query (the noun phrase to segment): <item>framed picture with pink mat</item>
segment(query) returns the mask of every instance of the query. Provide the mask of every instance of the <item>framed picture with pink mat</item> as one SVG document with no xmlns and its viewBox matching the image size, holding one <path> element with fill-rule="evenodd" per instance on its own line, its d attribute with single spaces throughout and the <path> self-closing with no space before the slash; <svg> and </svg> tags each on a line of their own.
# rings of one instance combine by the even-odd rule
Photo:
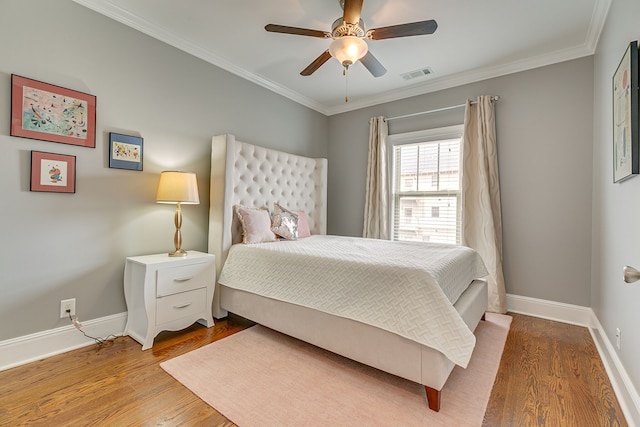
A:
<svg viewBox="0 0 640 427">
<path fill-rule="evenodd" d="M 96 96 L 20 76 L 13 74 L 11 78 L 11 122 L 10 135 L 20 137 L 93 148 L 96 144 Z"/>
<path fill-rule="evenodd" d="M 76 157 L 71 155 L 58 154 L 36 151 L 31 151 L 31 168 L 30 191 L 37 192 L 75 193 L 76 185 Z"/>
</svg>

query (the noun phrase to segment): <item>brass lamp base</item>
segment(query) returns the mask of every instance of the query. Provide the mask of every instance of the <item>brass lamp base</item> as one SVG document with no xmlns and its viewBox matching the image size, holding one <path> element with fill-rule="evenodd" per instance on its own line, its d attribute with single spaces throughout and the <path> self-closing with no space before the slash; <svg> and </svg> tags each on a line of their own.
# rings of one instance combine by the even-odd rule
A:
<svg viewBox="0 0 640 427">
<path fill-rule="evenodd" d="M 174 252 L 170 252 L 167 254 L 171 257 L 183 257 L 187 256 L 187 252 L 181 249 L 178 250 Z"/>
<path fill-rule="evenodd" d="M 180 229 L 182 224 L 182 215 L 180 203 L 177 203 L 176 210 L 174 217 L 175 227 L 176 225 L 176 230 L 174 236 L 174 241 L 175 251 L 167 254 L 171 257 L 183 257 L 187 256 L 187 252 L 181 249 L 182 243 L 182 238 Z"/>
</svg>

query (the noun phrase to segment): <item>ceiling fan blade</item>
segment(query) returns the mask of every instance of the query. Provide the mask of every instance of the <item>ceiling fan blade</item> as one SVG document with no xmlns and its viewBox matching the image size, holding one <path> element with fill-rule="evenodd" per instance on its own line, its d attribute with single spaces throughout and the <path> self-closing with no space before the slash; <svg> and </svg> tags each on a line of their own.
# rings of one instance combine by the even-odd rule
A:
<svg viewBox="0 0 640 427">
<path fill-rule="evenodd" d="M 387 73 L 386 69 L 369 50 L 365 56 L 360 59 L 360 61 L 374 77 L 379 77 Z"/>
<path fill-rule="evenodd" d="M 393 38 L 431 34 L 435 32 L 437 28 L 437 24 L 435 20 L 428 20 L 426 21 L 422 21 L 410 23 L 377 28 L 370 30 L 372 33 L 371 37 L 373 40 L 377 40 Z"/>
<path fill-rule="evenodd" d="M 331 58 L 331 53 L 327 49 L 302 71 L 299 73 L 303 76 L 308 76 L 312 74 L 321 66 Z"/>
<path fill-rule="evenodd" d="M 294 27 L 279 25 L 271 24 L 265 25 L 265 31 L 272 32 L 288 34 L 308 36 L 324 38 L 327 36 L 325 32 L 316 30 Z"/>
<path fill-rule="evenodd" d="M 347 23 L 354 24 L 358 24 L 360 20 L 361 13 L 363 2 L 363 0 L 344 0 L 344 7 L 343 20 Z"/>
</svg>

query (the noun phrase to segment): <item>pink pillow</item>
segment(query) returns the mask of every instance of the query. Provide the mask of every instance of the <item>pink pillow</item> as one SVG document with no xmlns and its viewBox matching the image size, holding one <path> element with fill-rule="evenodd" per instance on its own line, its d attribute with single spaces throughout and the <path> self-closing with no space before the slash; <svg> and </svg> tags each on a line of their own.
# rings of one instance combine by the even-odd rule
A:
<svg viewBox="0 0 640 427">
<path fill-rule="evenodd" d="M 303 238 L 311 236 L 311 234 L 306 214 L 304 211 L 294 211 L 298 216 L 298 238 Z"/>
<path fill-rule="evenodd" d="M 276 236 L 271 230 L 271 218 L 268 210 L 264 209 L 247 208 L 240 205 L 236 205 L 236 212 L 242 226 L 243 232 L 243 244 L 258 243 L 276 241 Z"/>
</svg>

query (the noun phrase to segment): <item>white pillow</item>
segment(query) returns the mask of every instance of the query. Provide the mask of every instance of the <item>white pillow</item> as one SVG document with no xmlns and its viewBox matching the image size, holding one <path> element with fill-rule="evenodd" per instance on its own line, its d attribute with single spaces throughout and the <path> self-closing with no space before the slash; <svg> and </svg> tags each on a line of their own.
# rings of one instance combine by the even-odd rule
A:
<svg viewBox="0 0 640 427">
<path fill-rule="evenodd" d="M 254 243 L 271 242 L 276 240 L 276 236 L 271 230 L 271 219 L 268 210 L 264 209 L 249 208 L 236 204 L 235 209 L 243 230 L 243 243 L 247 244 Z"/>
<path fill-rule="evenodd" d="M 298 215 L 280 206 L 279 204 L 275 203 L 274 206 L 274 212 L 272 216 L 272 220 L 271 231 L 282 238 L 288 240 L 298 240 Z"/>
</svg>

